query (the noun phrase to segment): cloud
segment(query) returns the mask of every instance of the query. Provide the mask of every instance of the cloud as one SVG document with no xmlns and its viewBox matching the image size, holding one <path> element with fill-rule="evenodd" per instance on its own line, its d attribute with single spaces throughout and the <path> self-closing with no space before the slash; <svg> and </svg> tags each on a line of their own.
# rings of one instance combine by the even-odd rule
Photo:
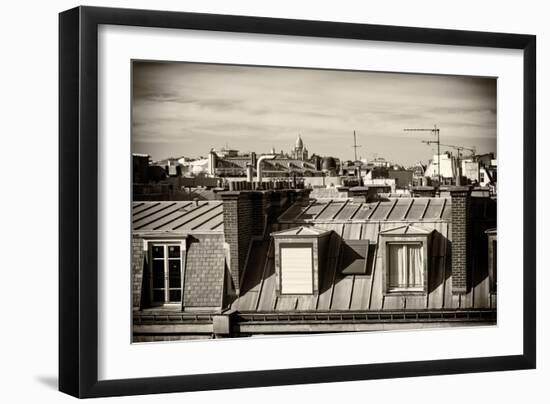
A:
<svg viewBox="0 0 550 404">
<path fill-rule="evenodd" d="M 356 129 L 370 154 L 380 150 L 390 154 L 397 160 L 408 161 L 426 158 L 425 148 L 411 147 L 413 141 L 420 144 L 421 137 L 404 135 L 404 127 L 430 127 L 438 123 L 442 137 L 453 137 L 456 142 L 479 143 L 479 148 L 496 146 L 496 80 L 463 77 L 276 68 L 188 63 L 133 62 L 133 111 L 132 134 L 136 148 L 161 159 L 168 150 L 175 155 L 205 155 L 210 148 L 228 144 L 242 150 L 268 151 L 272 146 L 289 150 L 299 132 L 309 141 L 310 151 L 320 154 L 330 154 L 349 159 L 352 154 L 350 134 Z M 418 155 L 411 155 L 411 150 L 418 151 Z"/>
</svg>

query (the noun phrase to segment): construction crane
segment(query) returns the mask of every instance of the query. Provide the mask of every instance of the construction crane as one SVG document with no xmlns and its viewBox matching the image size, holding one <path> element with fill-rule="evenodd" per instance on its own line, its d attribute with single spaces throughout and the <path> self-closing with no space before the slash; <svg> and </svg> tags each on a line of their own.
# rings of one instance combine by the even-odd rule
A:
<svg viewBox="0 0 550 404">
<path fill-rule="evenodd" d="M 462 155 L 462 151 L 465 150 L 469 151 L 472 155 L 472 156 L 476 154 L 476 150 L 475 146 L 469 147 L 453 145 L 445 144 L 441 144 L 440 142 L 439 146 L 452 148 L 456 150 L 457 150 L 458 155 L 459 159 Z M 427 145 L 438 143 L 435 141 L 429 141 L 423 140 L 422 143 L 429 144 Z"/>
<path fill-rule="evenodd" d="M 438 186 L 441 182 L 440 169 L 440 130 L 435 124 L 433 128 L 405 128 L 404 131 L 413 132 L 430 132 L 434 135 L 437 136 L 437 140 L 429 142 L 433 143 L 437 144 L 437 160 L 438 176 L 437 174 L 438 180 Z M 422 142 L 426 142 L 428 141 L 424 141 Z"/>
</svg>

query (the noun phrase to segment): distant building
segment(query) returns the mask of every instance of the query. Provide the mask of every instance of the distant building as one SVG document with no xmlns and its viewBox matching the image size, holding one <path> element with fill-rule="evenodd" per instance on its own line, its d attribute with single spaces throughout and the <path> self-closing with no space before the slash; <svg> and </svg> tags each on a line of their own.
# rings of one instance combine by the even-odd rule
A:
<svg viewBox="0 0 550 404">
<path fill-rule="evenodd" d="M 241 154 L 237 151 L 232 149 L 230 153 L 222 153 L 211 150 L 209 154 L 208 163 L 208 173 L 210 176 L 223 177 L 240 177 L 257 176 L 258 161 L 263 156 L 271 156 L 270 159 L 262 159 L 262 178 L 274 178 L 317 177 L 333 174 L 338 170 L 337 158 L 325 158 L 315 155 L 310 156 L 300 135 L 298 135 L 295 144 L 289 154 L 277 153 L 272 149 L 271 154 L 261 155 L 257 155 L 254 151 L 247 154 Z"/>
<path fill-rule="evenodd" d="M 493 153 L 484 153 L 486 154 L 475 155 L 475 160 L 479 162 L 483 166 L 487 167 L 491 166 L 495 158 Z"/>
<path fill-rule="evenodd" d="M 292 154 L 294 159 L 301 160 L 307 160 L 308 158 L 308 151 L 304 146 L 303 142 L 300 135 L 299 134 L 296 140 L 294 149 Z"/>
<path fill-rule="evenodd" d="M 183 175 L 188 176 L 195 176 L 201 174 L 208 174 L 208 168 L 209 160 L 205 158 L 193 159 L 188 159 L 182 158 L 177 161 L 181 164 Z"/>
<path fill-rule="evenodd" d="M 132 153 L 132 182 L 142 184 L 149 182 L 150 175 L 149 174 L 150 156 L 146 154 Z"/>
<path fill-rule="evenodd" d="M 454 184 L 458 171 L 457 159 L 449 152 L 444 152 L 438 156 L 434 154 L 433 158 L 428 165 L 425 171 L 424 175 L 429 178 L 437 180 L 439 174 L 441 178 L 441 184 L 445 185 L 449 185 Z"/>
<path fill-rule="evenodd" d="M 364 186 L 369 187 L 379 187 L 383 186 L 388 188 L 387 192 L 391 193 L 395 193 L 397 189 L 396 186 L 396 180 L 385 177 L 377 178 L 370 178 L 367 176 L 364 180 Z"/>
<path fill-rule="evenodd" d="M 389 168 L 380 166 L 375 166 L 365 175 L 365 185 L 381 184 L 385 180 L 388 185 L 392 185 L 392 192 L 396 192 L 396 189 L 409 189 L 413 184 L 413 171 L 409 170 Z"/>
<path fill-rule="evenodd" d="M 420 162 L 418 162 L 413 166 L 407 169 L 413 172 L 413 186 L 417 186 L 428 185 L 427 177 L 425 175 L 426 166 Z"/>
<path fill-rule="evenodd" d="M 470 183 L 480 183 L 480 163 L 477 161 L 473 161 L 473 159 L 466 159 L 461 161 L 462 169 L 462 176 L 466 178 Z"/>
<path fill-rule="evenodd" d="M 490 187 L 495 188 L 497 180 L 497 170 L 496 161 L 493 157 L 492 152 L 484 155 L 471 157 L 462 161 L 462 176 L 467 179 L 468 182 L 472 184 L 477 184 L 483 187 Z"/>
<path fill-rule="evenodd" d="M 373 159 L 370 164 L 375 167 L 383 167 L 387 168 L 391 166 L 391 163 L 386 160 L 385 158 L 381 157 L 377 157 Z"/>
</svg>

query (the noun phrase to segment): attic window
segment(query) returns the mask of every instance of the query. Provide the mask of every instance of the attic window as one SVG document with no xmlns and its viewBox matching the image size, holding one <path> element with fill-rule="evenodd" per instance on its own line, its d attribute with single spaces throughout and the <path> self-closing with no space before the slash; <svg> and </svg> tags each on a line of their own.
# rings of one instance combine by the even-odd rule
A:
<svg viewBox="0 0 550 404">
<path fill-rule="evenodd" d="M 406 225 L 380 232 L 382 253 L 384 261 L 384 292 L 387 294 L 427 293 L 429 252 L 428 251 L 429 241 L 433 230 L 418 226 Z"/>
<path fill-rule="evenodd" d="M 412 242 L 414 243 L 389 243 L 386 250 L 387 254 L 388 266 L 387 276 L 388 292 L 409 291 L 423 291 L 424 287 L 424 267 L 423 263 L 424 259 L 422 245 L 422 243 Z"/>
<path fill-rule="evenodd" d="M 342 275 L 363 275 L 367 273 L 369 246 L 369 240 L 347 240 L 342 243 L 340 259 L 341 264 L 340 266 Z"/>
<path fill-rule="evenodd" d="M 274 240 L 276 280 L 276 291 L 277 295 L 292 294 L 314 295 L 319 293 L 320 275 L 320 268 L 324 268 L 331 230 L 309 226 L 301 226 L 276 232 L 271 234 Z"/>
<path fill-rule="evenodd" d="M 150 269 L 151 301 L 153 305 L 161 305 L 173 303 L 181 304 L 182 298 L 182 251 L 180 243 L 155 242 L 150 247 Z"/>
</svg>

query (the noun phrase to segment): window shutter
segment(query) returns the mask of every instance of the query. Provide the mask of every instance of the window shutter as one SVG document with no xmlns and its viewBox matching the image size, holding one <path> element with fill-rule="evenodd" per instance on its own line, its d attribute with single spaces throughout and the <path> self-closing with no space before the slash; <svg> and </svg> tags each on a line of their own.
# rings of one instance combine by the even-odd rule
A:
<svg viewBox="0 0 550 404">
<path fill-rule="evenodd" d="M 281 250 L 281 293 L 286 294 L 313 294 L 313 289 L 312 254 L 312 247 L 299 248 L 289 247 L 283 247 Z"/>
</svg>

